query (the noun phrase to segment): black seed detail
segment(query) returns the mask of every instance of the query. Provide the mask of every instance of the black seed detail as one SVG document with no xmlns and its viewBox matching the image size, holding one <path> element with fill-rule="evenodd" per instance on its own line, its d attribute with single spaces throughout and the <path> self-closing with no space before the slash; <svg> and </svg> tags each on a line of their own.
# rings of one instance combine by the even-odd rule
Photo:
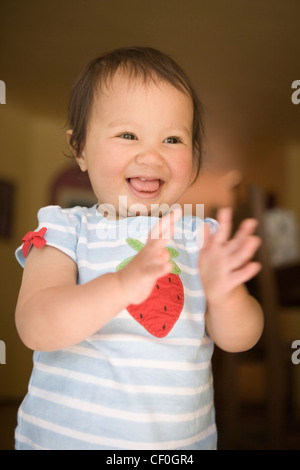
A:
<svg viewBox="0 0 300 470">
<path fill-rule="evenodd" d="M 157 289 L 159 289 L 159 284 L 156 285 Z"/>
<path fill-rule="evenodd" d="M 169 282 L 171 282 L 171 278 L 169 276 Z"/>
<path fill-rule="evenodd" d="M 179 294 L 178 296 L 177 294 L 177 299 L 180 300 Z"/>
<path fill-rule="evenodd" d="M 165 305 L 164 307 L 164 311 L 167 311 L 167 307 Z"/>
<path fill-rule="evenodd" d="M 165 323 L 162 328 L 164 331 L 166 327 L 165 325 Z"/>
<path fill-rule="evenodd" d="M 143 317 L 143 315 L 141 313 L 140 316 L 141 320 Z"/>
</svg>

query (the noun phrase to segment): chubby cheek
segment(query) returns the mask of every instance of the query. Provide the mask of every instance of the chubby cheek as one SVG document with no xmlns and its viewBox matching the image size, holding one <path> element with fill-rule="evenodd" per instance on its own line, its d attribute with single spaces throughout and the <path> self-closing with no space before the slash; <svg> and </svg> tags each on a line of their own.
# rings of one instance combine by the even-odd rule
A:
<svg viewBox="0 0 300 470">
<path fill-rule="evenodd" d="M 101 149 L 97 149 L 97 152 L 95 152 L 92 165 L 93 165 L 93 172 L 96 177 L 105 179 L 113 177 L 116 173 L 120 167 L 121 160 L 120 157 L 113 152 L 111 152 L 109 146 L 101 146 Z"/>
<path fill-rule="evenodd" d="M 178 163 L 173 165 L 171 171 L 173 182 L 181 186 L 188 186 L 190 182 L 192 179 L 193 173 L 193 169 L 192 158 L 188 158 L 186 157 L 181 159 Z"/>
<path fill-rule="evenodd" d="M 104 162 L 98 161 L 94 166 L 91 177 L 91 182 L 98 201 L 100 201 L 103 203 L 113 203 L 113 199 L 117 196 L 122 193 L 126 181 L 125 180 L 123 174 L 124 173 L 119 160 L 116 162 L 108 155 Z"/>
</svg>

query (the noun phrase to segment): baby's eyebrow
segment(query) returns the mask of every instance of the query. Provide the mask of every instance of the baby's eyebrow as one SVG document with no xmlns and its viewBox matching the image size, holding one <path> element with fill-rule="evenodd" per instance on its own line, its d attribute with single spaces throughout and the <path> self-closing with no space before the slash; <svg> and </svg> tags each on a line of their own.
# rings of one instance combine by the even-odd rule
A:
<svg viewBox="0 0 300 470">
<path fill-rule="evenodd" d="M 185 125 L 178 127 L 177 126 L 171 127 L 171 126 L 165 129 L 165 131 L 167 134 L 174 135 L 183 133 L 187 135 L 193 134 L 192 133 L 192 129 L 188 129 Z"/>
<path fill-rule="evenodd" d="M 163 129 L 163 132 L 167 135 L 165 136 L 170 136 L 183 135 L 188 136 L 192 135 L 192 129 L 190 129 L 183 124 L 181 127 L 181 125 L 167 126 L 167 127 Z M 108 128 L 114 128 L 122 126 L 124 127 L 131 128 L 137 128 L 141 125 L 140 124 L 133 121 L 130 121 L 122 119 L 112 121 L 108 124 Z"/>
<path fill-rule="evenodd" d="M 117 120 L 110 122 L 108 125 L 109 128 L 113 128 L 125 125 L 126 126 L 132 126 L 137 125 L 134 123 L 126 120 Z"/>
</svg>

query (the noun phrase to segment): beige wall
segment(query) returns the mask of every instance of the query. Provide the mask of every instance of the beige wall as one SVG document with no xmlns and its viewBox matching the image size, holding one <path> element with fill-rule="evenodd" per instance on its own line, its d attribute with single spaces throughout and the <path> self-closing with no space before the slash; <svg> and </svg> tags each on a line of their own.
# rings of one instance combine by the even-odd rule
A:
<svg viewBox="0 0 300 470">
<path fill-rule="evenodd" d="M 1 282 L 0 311 L 0 332 L 1 340 L 5 341 L 6 347 L 6 365 L 0 365 L 0 398 L 10 398 L 21 393 L 24 388 L 24 375 L 28 369 L 28 355 L 21 344 L 15 331 L 14 322 L 14 311 L 21 275 L 21 270 L 17 265 L 14 259 L 14 251 L 17 244 L 17 239 L 26 223 L 25 213 L 27 204 L 26 197 L 29 167 L 29 157 L 31 153 L 31 140 L 30 123 L 25 113 L 20 110 L 5 106 L 1 106 L 1 126 L 0 130 L 1 152 L 1 177 L 12 181 L 15 185 L 16 190 L 15 201 L 15 213 L 13 235 L 11 239 L 7 240 L 0 239 L 0 251 L 1 263 L 0 278 Z"/>
<path fill-rule="evenodd" d="M 31 364 L 32 353 L 21 343 L 15 330 L 14 317 L 14 311 L 22 274 L 22 269 L 15 260 L 14 253 L 16 247 L 20 245 L 22 236 L 29 230 L 34 230 L 37 224 L 36 213 L 40 207 L 49 203 L 49 183 L 57 172 L 67 163 L 62 151 L 66 151 L 64 131 L 59 120 L 55 121 L 39 116 L 30 115 L 22 110 L 5 105 L 0 107 L 0 142 L 1 162 L 0 177 L 13 182 L 16 189 L 14 209 L 14 224 L 12 237 L 8 240 L 0 239 L 0 257 L 1 261 L 0 278 L 1 291 L 0 300 L 0 340 L 4 341 L 6 346 L 6 365 L 0 365 L 0 400 L 19 398 L 26 390 Z"/>
</svg>

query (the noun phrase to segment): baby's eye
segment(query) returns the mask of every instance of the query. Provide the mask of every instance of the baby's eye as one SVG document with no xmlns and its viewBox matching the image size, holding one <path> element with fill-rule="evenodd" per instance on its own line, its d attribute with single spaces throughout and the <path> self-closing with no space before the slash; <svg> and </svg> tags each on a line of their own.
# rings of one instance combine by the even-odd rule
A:
<svg viewBox="0 0 300 470">
<path fill-rule="evenodd" d="M 177 137 L 172 136 L 167 138 L 164 141 L 164 143 L 173 144 L 181 143 L 181 140 Z"/>
<path fill-rule="evenodd" d="M 134 134 L 130 133 L 123 133 L 118 136 L 124 139 L 131 140 L 137 140 L 136 136 Z"/>
</svg>

